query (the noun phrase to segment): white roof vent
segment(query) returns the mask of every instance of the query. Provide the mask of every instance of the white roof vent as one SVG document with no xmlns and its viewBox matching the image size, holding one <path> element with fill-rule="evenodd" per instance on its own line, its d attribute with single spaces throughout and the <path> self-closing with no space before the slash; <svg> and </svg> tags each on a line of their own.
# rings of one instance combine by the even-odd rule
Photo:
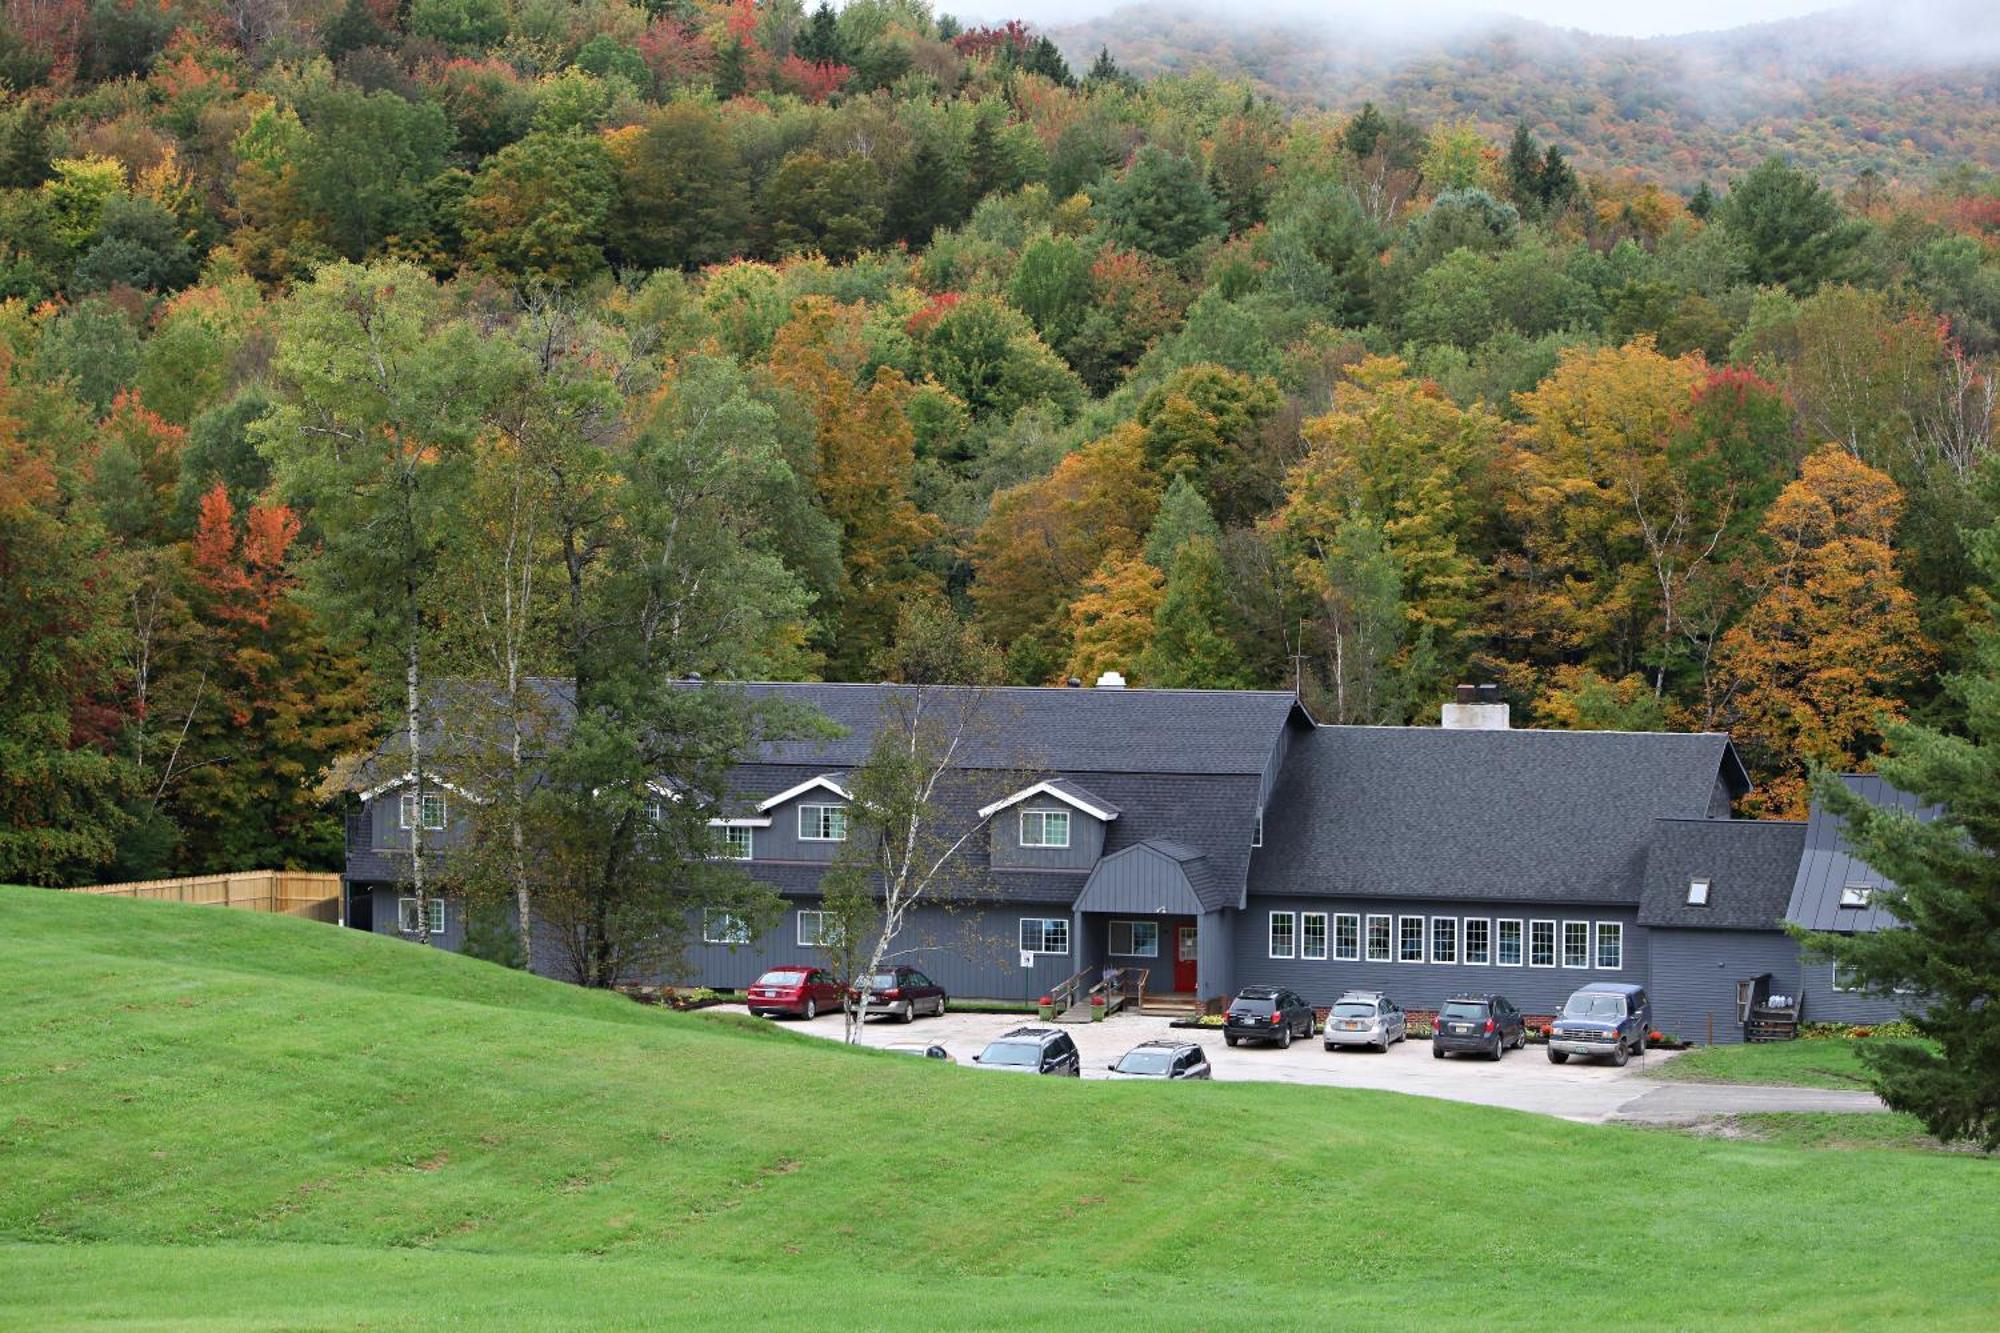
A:
<svg viewBox="0 0 2000 1333">
<path fill-rule="evenodd" d="M 1126 681 L 1122 674 L 1114 670 L 1109 670 L 1102 673 L 1095 683 L 1096 688 L 1107 689 L 1122 689 L 1126 687 Z"/>
</svg>

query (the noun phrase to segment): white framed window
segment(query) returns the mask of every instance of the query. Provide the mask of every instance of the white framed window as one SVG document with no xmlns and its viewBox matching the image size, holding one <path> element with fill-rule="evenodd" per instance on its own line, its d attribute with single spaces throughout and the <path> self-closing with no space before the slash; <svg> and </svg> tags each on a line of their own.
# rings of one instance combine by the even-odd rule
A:
<svg viewBox="0 0 2000 1333">
<path fill-rule="evenodd" d="M 1018 941 L 1020 950 L 1026 953 L 1050 955 L 1068 955 L 1070 923 L 1067 918 L 1021 918 L 1019 924 Z"/>
<path fill-rule="evenodd" d="M 657 826 L 662 822 L 664 810 L 663 802 L 658 797 L 650 797 L 645 802 L 643 808 L 645 822 L 653 826 Z"/>
<path fill-rule="evenodd" d="M 1334 927 L 1333 947 L 1335 960 L 1358 961 L 1361 956 L 1361 917 L 1357 914 L 1336 914 L 1333 919 Z M 1387 940 L 1385 924 L 1383 944 L 1386 953 Z"/>
<path fill-rule="evenodd" d="M 797 914 L 796 943 L 802 947 L 836 947 L 840 941 L 840 931 L 838 923 L 827 911 L 816 909 L 800 909 Z"/>
<path fill-rule="evenodd" d="M 1590 923 L 1585 921 L 1564 921 L 1563 926 L 1563 941 L 1562 962 L 1563 968 L 1574 969 L 1589 968 L 1591 959 L 1591 934 Z"/>
<path fill-rule="evenodd" d="M 742 826 L 722 826 L 711 828 L 716 856 L 722 859 L 747 861 L 754 858 L 754 828 Z"/>
<path fill-rule="evenodd" d="M 703 939 L 706 944 L 745 945 L 751 942 L 751 933 L 747 923 L 737 915 L 722 909 L 704 909 L 703 920 Z"/>
<path fill-rule="evenodd" d="M 1686 900 L 1687 905 L 1705 906 L 1709 903 L 1711 880 L 1703 876 L 1689 879 Z"/>
<path fill-rule="evenodd" d="M 420 900 L 414 897 L 403 897 L 398 899 L 398 928 L 402 934 L 417 934 L 426 933 L 425 928 L 419 926 L 419 903 L 426 909 L 424 915 L 428 917 L 427 931 L 431 934 L 442 934 L 445 926 L 445 905 L 441 898 L 430 897 Z"/>
<path fill-rule="evenodd" d="M 422 827 L 426 830 L 441 830 L 446 827 L 447 817 L 446 798 L 443 792 L 425 792 L 422 797 Z M 415 793 L 405 793 L 399 799 L 399 828 L 407 830 L 416 826 L 418 799 Z"/>
<path fill-rule="evenodd" d="M 1595 967 L 1601 970 L 1622 970 L 1622 922 L 1596 922 L 1595 933 Z"/>
<path fill-rule="evenodd" d="M 1491 921 L 1481 918 L 1467 918 L 1463 926 L 1463 962 L 1468 965 L 1488 965 L 1491 960 Z"/>
<path fill-rule="evenodd" d="M 1030 809 L 1019 812 L 1019 845 L 1025 848 L 1068 848 L 1071 844 L 1071 813 L 1065 810 Z"/>
<path fill-rule="evenodd" d="M 848 814 L 846 807 L 840 805 L 810 804 L 798 806 L 798 836 L 801 841 L 839 842 L 847 840 Z"/>
<path fill-rule="evenodd" d="M 1557 964 L 1556 937 L 1556 922 L 1552 920 L 1535 920 L 1529 922 L 1529 966 L 1537 968 L 1554 968 Z"/>
<path fill-rule="evenodd" d="M 1844 908 L 1865 908 L 1869 906 L 1872 898 L 1872 886 L 1866 884 L 1850 883 L 1843 886 L 1839 899 L 1839 907 Z"/>
<path fill-rule="evenodd" d="M 1368 962 L 1387 962 L 1392 960 L 1392 916 L 1370 914 L 1366 920 L 1366 957 Z"/>
<path fill-rule="evenodd" d="M 1253 835 L 1251 844 L 1252 848 L 1262 848 L 1264 841 L 1264 815 L 1261 809 L 1256 812 L 1253 828 Z"/>
<path fill-rule="evenodd" d="M 1496 941 L 1495 950 L 1496 964 L 1500 966 L 1522 966 L 1524 960 L 1523 951 L 1523 921 L 1516 919 L 1504 919 L 1496 922 Z"/>
<path fill-rule="evenodd" d="M 1840 964 L 1835 960 L 1831 965 L 1830 985 L 1832 990 L 1844 993 L 1856 993 L 1861 992 L 1865 989 L 1860 983 L 1854 980 L 1851 973 L 1844 980 Z M 1914 993 L 1912 988 L 1894 987 L 1892 993 L 1898 995 L 1906 995 Z"/>
<path fill-rule="evenodd" d="M 1269 916 L 1268 933 L 1268 956 L 1274 959 L 1293 958 L 1296 952 L 1296 914 L 1292 912 L 1271 912 Z"/>
<path fill-rule="evenodd" d="M 1417 916 L 1408 916 L 1399 918 L 1398 961 L 1421 963 L 1425 957 L 1425 918 Z"/>
<path fill-rule="evenodd" d="M 1153 958 L 1159 956 L 1159 924 L 1154 921 L 1126 921 L 1114 920 L 1109 923 L 1108 953 L 1116 956 Z"/>
<path fill-rule="evenodd" d="M 1430 961 L 1434 964 L 1455 964 L 1458 960 L 1458 946 L 1459 922 L 1457 918 L 1435 917 L 1431 919 L 1431 954 Z"/>
<path fill-rule="evenodd" d="M 1301 946 L 1300 958 L 1310 960 L 1325 960 L 1328 955 L 1328 914 L 1321 912 L 1304 912 L 1300 918 Z"/>
</svg>

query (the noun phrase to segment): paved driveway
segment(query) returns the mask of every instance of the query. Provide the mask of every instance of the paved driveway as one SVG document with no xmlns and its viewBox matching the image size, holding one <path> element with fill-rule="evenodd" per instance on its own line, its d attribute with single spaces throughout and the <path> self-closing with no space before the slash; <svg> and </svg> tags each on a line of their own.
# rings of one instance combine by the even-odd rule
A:
<svg viewBox="0 0 2000 1333">
<path fill-rule="evenodd" d="M 1646 1069 L 1674 1057 L 1671 1053 L 1651 1052 L 1622 1069 L 1576 1061 L 1560 1066 L 1551 1064 L 1540 1046 L 1508 1053 L 1498 1065 L 1475 1056 L 1433 1060 L 1428 1041 L 1410 1039 L 1384 1054 L 1357 1050 L 1327 1052 L 1317 1038 L 1282 1051 L 1274 1047 L 1227 1047 L 1219 1031 L 1171 1029 L 1166 1018 L 1120 1014 L 1100 1023 L 1069 1027 L 1084 1057 L 1084 1077 L 1104 1077 L 1106 1066 L 1140 1041 L 1169 1037 L 1194 1040 L 1206 1049 L 1217 1080 L 1264 1081 L 1378 1089 L 1534 1112 L 1587 1122 L 1618 1120 L 1673 1122 L 1759 1110 L 1880 1110 L 1871 1095 L 1807 1089 L 1659 1083 L 1642 1077 Z M 875 1018 L 863 1028 L 863 1045 L 878 1046 L 905 1040 L 941 1041 L 964 1064 L 994 1036 L 1031 1019 L 1018 1015 L 952 1013 L 940 1018 L 921 1018 L 907 1025 Z M 843 1016 L 831 1013 L 809 1023 L 776 1020 L 799 1031 L 834 1040 L 843 1036 Z"/>
</svg>

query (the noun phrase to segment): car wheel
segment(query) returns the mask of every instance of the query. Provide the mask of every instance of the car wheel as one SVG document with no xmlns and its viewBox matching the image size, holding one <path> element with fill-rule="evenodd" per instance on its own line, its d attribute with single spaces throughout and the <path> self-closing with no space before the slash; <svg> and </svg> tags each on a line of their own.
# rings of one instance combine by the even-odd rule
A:
<svg viewBox="0 0 2000 1333">
<path fill-rule="evenodd" d="M 1227 1046 L 1233 1048 L 1238 1045 L 1238 1037 L 1233 1034 L 1225 1034 L 1225 1042 Z"/>
<path fill-rule="evenodd" d="M 906 1024 L 914 1021 L 914 1001 L 905 1001 L 902 1006 L 898 1021 Z"/>
<path fill-rule="evenodd" d="M 1282 1029 L 1279 1044 L 1282 1049 L 1289 1049 L 1292 1043 L 1294 1036 L 1292 1028 L 1288 1026 Z"/>
<path fill-rule="evenodd" d="M 1431 1052 L 1434 1059 L 1442 1060 L 1444 1057 L 1444 1052 L 1434 1046 Z"/>
<path fill-rule="evenodd" d="M 938 998 L 935 1012 L 935 1016 L 940 1017 L 945 1016 L 947 1009 L 948 997 L 942 994 Z"/>
<path fill-rule="evenodd" d="M 1635 1044 L 1634 1054 L 1643 1056 L 1647 1048 L 1647 1036 L 1645 1032 L 1641 1031 Z"/>
<path fill-rule="evenodd" d="M 1559 1065 L 1566 1064 L 1569 1058 L 1568 1054 L 1551 1048 L 1548 1052 L 1548 1058 L 1551 1063 Z"/>
<path fill-rule="evenodd" d="M 1614 1066 L 1622 1068 L 1628 1063 L 1629 1054 L 1625 1046 L 1622 1042 L 1615 1046 L 1611 1059 Z"/>
<path fill-rule="evenodd" d="M 818 1012 L 816 1002 L 809 997 L 805 1003 L 803 1013 L 803 1019 L 810 1022 L 816 1018 Z"/>
<path fill-rule="evenodd" d="M 1503 1059 L 1507 1047 L 1504 1037 L 1497 1037 L 1491 1058 L 1498 1063 Z"/>
</svg>

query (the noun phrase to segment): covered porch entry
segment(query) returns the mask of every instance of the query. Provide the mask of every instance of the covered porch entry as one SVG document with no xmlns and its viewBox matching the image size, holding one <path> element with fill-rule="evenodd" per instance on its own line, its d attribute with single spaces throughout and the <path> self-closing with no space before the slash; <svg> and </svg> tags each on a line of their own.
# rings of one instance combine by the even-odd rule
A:
<svg viewBox="0 0 2000 1333">
<path fill-rule="evenodd" d="M 1092 968 L 1121 970 L 1128 979 L 1144 971 L 1143 1008 L 1152 1011 L 1196 1011 L 1207 998 L 1227 993 L 1228 935 L 1224 912 L 1208 903 L 1202 891 L 1210 882 L 1206 857 L 1194 849 L 1163 839 L 1151 839 L 1103 858 L 1094 869 L 1075 905 L 1084 963 Z"/>
</svg>

